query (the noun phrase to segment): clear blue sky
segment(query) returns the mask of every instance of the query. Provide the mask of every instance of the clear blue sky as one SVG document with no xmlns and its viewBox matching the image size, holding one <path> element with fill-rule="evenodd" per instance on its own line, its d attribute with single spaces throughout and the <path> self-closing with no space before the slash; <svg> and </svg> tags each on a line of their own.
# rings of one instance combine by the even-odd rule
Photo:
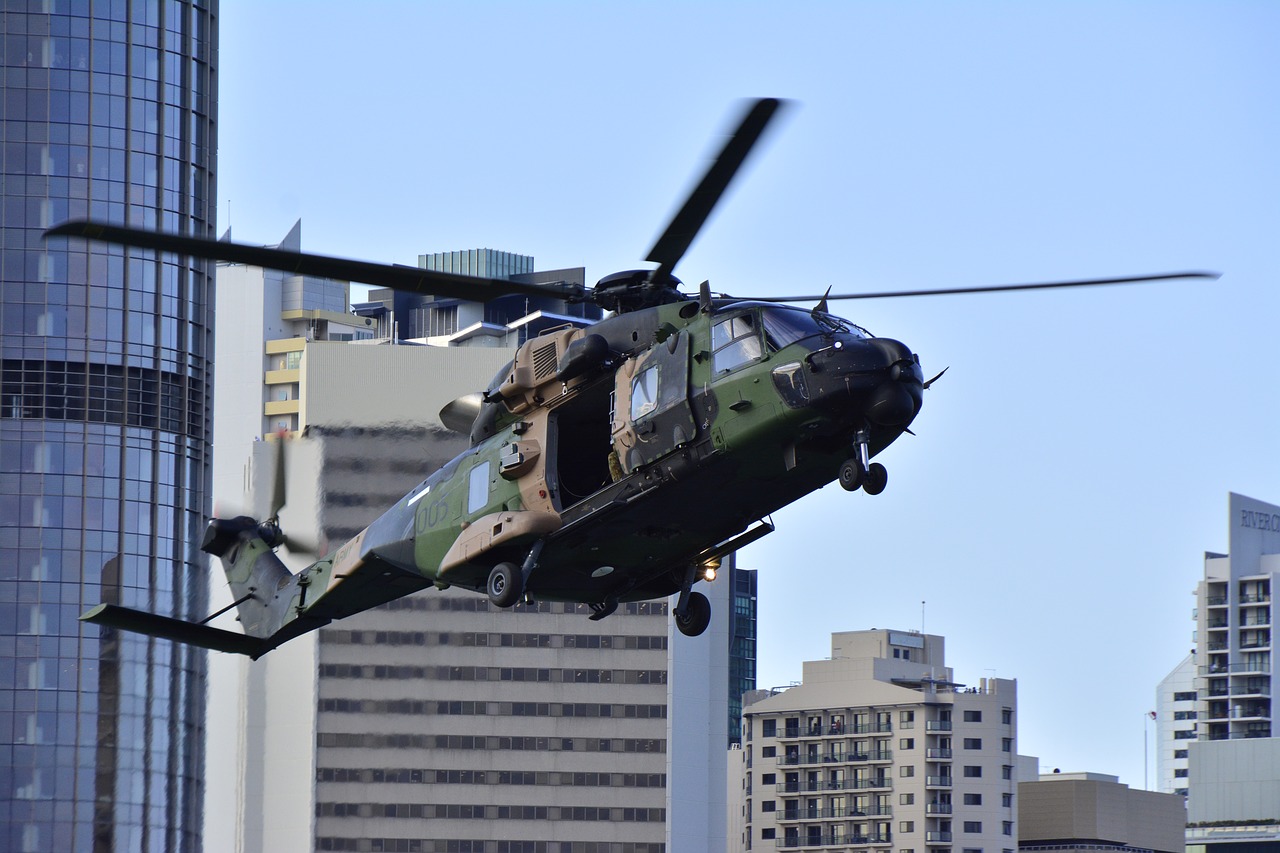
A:
<svg viewBox="0 0 1280 853">
<path fill-rule="evenodd" d="M 959 681 L 994 675 L 1019 679 L 1020 750 L 1055 768 L 1113 773 L 1134 787 L 1143 784 L 1143 714 L 1154 707 L 1155 686 L 1192 646 L 1191 594 L 1206 550 L 1226 550 L 1228 490 L 1280 504 L 1280 4 L 1266 2 L 796 3 L 374 3 L 222 1 L 219 222 L 243 242 L 276 243 L 301 216 L 306 250 L 410 264 L 419 252 L 488 247 L 535 255 L 539 268 L 586 265 L 589 280 L 637 266 L 747 96 L 782 96 L 795 101 L 675 271 L 686 281 L 741 295 L 958 286 L 1210 268 L 1225 273 L 1219 283 L 845 303 L 842 314 L 919 352 L 927 375 L 949 366 L 908 435 L 882 454 L 891 482 L 878 498 L 828 487 L 774 517 L 780 529 L 743 555 L 760 572 L 759 677 L 762 687 L 799 680 L 802 661 L 828 655 L 830 632 L 874 627 L 921 628 L 944 636 Z"/>
</svg>

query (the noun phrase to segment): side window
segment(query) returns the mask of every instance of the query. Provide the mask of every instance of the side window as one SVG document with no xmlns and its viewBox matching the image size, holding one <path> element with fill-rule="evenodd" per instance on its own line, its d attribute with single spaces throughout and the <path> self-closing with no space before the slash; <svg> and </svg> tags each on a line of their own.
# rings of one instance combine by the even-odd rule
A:
<svg viewBox="0 0 1280 853">
<path fill-rule="evenodd" d="M 715 324 L 712 329 L 713 371 L 716 376 L 729 372 L 745 364 L 763 357 L 763 350 L 761 340 L 755 317 L 751 314 L 744 314 L 725 319 Z"/>
<path fill-rule="evenodd" d="M 468 505 L 467 510 L 469 514 L 483 510 L 488 503 L 489 475 L 490 462 L 486 460 L 472 468 L 469 475 Z"/>
<path fill-rule="evenodd" d="M 658 404 L 658 367 L 656 363 L 647 367 L 633 378 L 631 392 L 631 408 L 630 415 L 633 422 L 654 410 Z"/>
</svg>

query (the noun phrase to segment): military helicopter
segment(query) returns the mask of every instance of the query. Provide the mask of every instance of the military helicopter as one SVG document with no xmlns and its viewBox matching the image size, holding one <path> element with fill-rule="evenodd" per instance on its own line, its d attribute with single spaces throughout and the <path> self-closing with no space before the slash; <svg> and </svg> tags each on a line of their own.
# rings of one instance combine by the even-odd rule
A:
<svg viewBox="0 0 1280 853">
<path fill-rule="evenodd" d="M 921 409 L 924 392 L 942 373 L 926 381 L 918 356 L 898 340 L 876 336 L 829 312 L 829 300 L 1086 286 L 1216 275 L 1192 272 L 1105 279 L 905 292 L 740 299 L 713 293 L 705 281 L 694 296 L 684 294 L 673 270 L 783 102 L 764 98 L 751 103 L 724 146 L 646 257 L 657 268 L 608 274 L 593 287 L 528 284 L 293 252 L 80 221 L 54 227 L 46 236 L 76 237 L 477 301 L 520 293 L 591 302 L 610 314 L 589 327 L 553 330 L 525 342 L 484 391 L 454 401 L 441 412 L 442 424 L 470 436 L 470 448 L 428 477 L 354 538 L 295 574 L 274 553 L 290 540 L 280 526 L 283 449 L 270 518 L 212 518 L 201 548 L 222 560 L 244 634 L 109 604 L 98 605 L 81 619 L 256 658 L 295 636 L 418 590 L 455 586 L 485 594 L 500 609 L 535 599 L 586 602 L 596 620 L 609 616 L 623 602 L 678 596 L 673 611 L 678 630 L 694 637 L 709 627 L 712 606 L 695 584 L 713 579 L 720 559 L 773 531 L 770 514 L 837 479 L 843 488 L 876 495 L 886 488 L 888 473 L 874 458 L 908 429 Z"/>
</svg>

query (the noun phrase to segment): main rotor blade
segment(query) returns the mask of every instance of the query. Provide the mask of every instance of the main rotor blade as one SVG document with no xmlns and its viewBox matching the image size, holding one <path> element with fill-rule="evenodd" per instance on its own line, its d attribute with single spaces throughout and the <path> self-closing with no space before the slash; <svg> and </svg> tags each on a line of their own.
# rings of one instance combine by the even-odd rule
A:
<svg viewBox="0 0 1280 853">
<path fill-rule="evenodd" d="M 508 280 L 433 271 L 411 266 L 375 263 L 146 230 L 82 220 L 72 220 L 45 231 L 45 237 L 74 237 L 207 259 L 264 267 L 297 274 L 330 278 L 390 288 L 398 291 L 483 302 L 513 294 L 567 298 L 581 296 L 581 288 L 574 286 L 537 285 L 513 282 Z"/>
<path fill-rule="evenodd" d="M 685 253 L 724 192 L 782 103 L 778 98 L 758 99 L 751 105 L 736 129 L 699 183 L 694 189 L 653 246 L 645 260 L 658 263 L 660 267 L 651 275 L 651 280 L 662 281 L 670 276 L 675 266 Z"/>
<path fill-rule="evenodd" d="M 1013 291 L 1132 284 L 1178 279 L 1202 279 L 1217 280 L 1222 274 L 1202 271 L 1186 271 L 1137 276 L 1062 281 L 1058 282 L 999 285 L 970 287 L 846 294 L 833 294 L 775 297 L 742 297 L 752 301 L 777 303 L 806 302 L 822 299 L 833 300 L 846 300 L 945 295 Z"/>
</svg>

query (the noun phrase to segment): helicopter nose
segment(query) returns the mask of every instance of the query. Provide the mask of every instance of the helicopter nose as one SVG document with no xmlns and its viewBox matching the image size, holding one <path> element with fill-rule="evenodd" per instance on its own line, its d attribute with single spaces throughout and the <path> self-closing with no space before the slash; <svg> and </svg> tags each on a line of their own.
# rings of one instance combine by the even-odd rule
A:
<svg viewBox="0 0 1280 853">
<path fill-rule="evenodd" d="M 904 344 L 897 340 L 886 338 L 872 338 L 868 342 L 882 353 L 888 366 L 888 376 L 873 390 L 868 399 L 866 415 L 873 423 L 885 426 L 905 426 L 911 422 L 919 411 L 923 397 L 923 376 L 918 357 Z"/>
</svg>

